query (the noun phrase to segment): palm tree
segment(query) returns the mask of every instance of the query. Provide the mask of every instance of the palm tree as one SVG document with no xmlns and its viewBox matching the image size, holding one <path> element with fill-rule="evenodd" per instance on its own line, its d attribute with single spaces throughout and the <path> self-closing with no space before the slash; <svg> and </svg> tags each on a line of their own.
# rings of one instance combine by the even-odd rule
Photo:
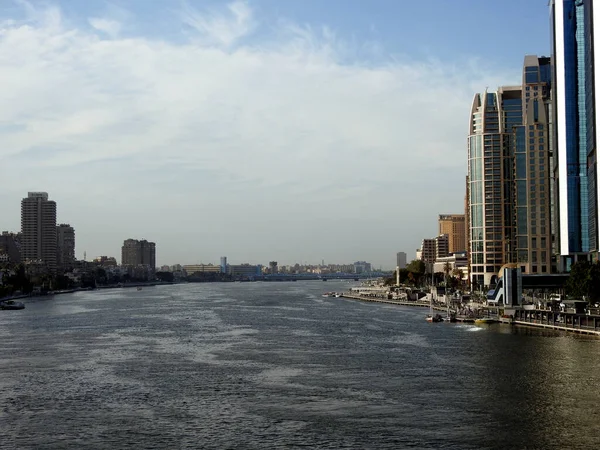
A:
<svg viewBox="0 0 600 450">
<path fill-rule="evenodd" d="M 452 270 L 452 265 L 448 261 L 444 263 L 443 270 L 445 277 L 445 281 L 446 287 L 448 284 L 448 277 Z"/>
<path fill-rule="evenodd" d="M 462 269 L 458 268 L 454 268 L 452 272 L 453 277 L 455 277 L 458 281 L 458 285 L 461 287 L 464 274 Z"/>
</svg>

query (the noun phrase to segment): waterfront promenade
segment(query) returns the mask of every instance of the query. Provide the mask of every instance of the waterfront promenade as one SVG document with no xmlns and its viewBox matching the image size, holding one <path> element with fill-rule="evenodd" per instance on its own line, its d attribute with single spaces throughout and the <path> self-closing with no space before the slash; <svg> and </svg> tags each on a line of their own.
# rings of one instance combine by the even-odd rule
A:
<svg viewBox="0 0 600 450">
<path fill-rule="evenodd" d="M 590 315 L 543 310 L 520 310 L 514 315 L 510 317 L 504 317 L 497 313 L 497 308 L 482 308 L 496 311 L 496 313 L 491 315 L 496 322 L 513 326 L 521 326 L 547 329 L 591 335 L 600 336 L 600 316 L 594 316 Z M 402 306 L 421 307 L 429 308 L 431 304 L 427 301 L 415 301 L 388 299 L 380 297 L 370 296 L 364 296 L 348 293 L 342 293 L 340 297 L 355 300 L 369 302 L 391 304 Z M 475 322 L 475 318 L 469 317 L 464 317 L 457 315 L 457 322 Z M 435 310 L 445 312 L 447 308 L 438 304 L 431 307 Z"/>
</svg>

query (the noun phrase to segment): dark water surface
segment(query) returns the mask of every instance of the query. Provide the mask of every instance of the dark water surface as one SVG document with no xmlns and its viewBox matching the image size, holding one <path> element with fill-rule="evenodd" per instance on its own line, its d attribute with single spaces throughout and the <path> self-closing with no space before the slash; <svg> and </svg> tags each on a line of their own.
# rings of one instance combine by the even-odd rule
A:
<svg viewBox="0 0 600 450">
<path fill-rule="evenodd" d="M 595 449 L 600 448 L 600 339 L 492 325 L 487 327 L 451 324 L 429 324 L 424 320 L 425 310 L 320 297 L 322 292 L 349 286 L 331 282 L 197 284 L 89 292 L 29 300 L 24 311 L 0 311 L 0 448 L 312 448 Z"/>
</svg>

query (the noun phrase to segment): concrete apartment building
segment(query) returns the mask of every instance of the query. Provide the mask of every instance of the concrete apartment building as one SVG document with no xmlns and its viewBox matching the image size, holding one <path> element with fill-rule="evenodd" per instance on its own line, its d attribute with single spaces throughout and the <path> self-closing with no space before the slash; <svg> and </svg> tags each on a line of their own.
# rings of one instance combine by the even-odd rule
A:
<svg viewBox="0 0 600 450">
<path fill-rule="evenodd" d="M 156 267 L 156 261 L 155 257 L 156 253 L 156 246 L 154 242 L 150 242 L 146 240 L 128 239 L 124 241 L 122 248 L 122 255 L 121 264 L 133 266 L 146 265 L 150 267 L 154 271 Z"/>
<path fill-rule="evenodd" d="M 192 264 L 188 265 L 183 265 L 183 269 L 188 275 L 192 275 L 196 273 L 222 273 L 222 269 L 220 265 L 204 264 Z"/>
<path fill-rule="evenodd" d="M 238 265 L 228 265 L 228 274 L 235 278 L 252 279 L 261 276 L 261 266 L 257 265 L 243 264 Z"/>
<path fill-rule="evenodd" d="M 448 235 L 448 249 L 449 253 L 463 252 L 467 250 L 466 241 L 466 237 L 465 214 L 441 214 L 438 219 L 439 227 L 439 235 Z"/>
<path fill-rule="evenodd" d="M 277 274 L 278 272 L 278 262 L 276 261 L 270 261 L 269 264 L 269 273 L 272 274 Z"/>
<path fill-rule="evenodd" d="M 64 272 L 73 269 L 75 261 L 75 229 L 68 224 L 61 224 L 57 226 L 57 269 Z"/>
<path fill-rule="evenodd" d="M 420 250 L 417 250 L 417 258 L 421 260 L 426 264 L 434 264 L 436 257 L 436 247 L 435 238 L 424 238 L 422 242 Z"/>
<path fill-rule="evenodd" d="M 49 271 L 55 272 L 57 265 L 57 237 L 56 214 L 56 203 L 48 199 L 48 194 L 45 192 L 29 192 L 27 197 L 22 199 L 21 206 L 21 259 L 24 261 L 41 261 Z"/>
</svg>

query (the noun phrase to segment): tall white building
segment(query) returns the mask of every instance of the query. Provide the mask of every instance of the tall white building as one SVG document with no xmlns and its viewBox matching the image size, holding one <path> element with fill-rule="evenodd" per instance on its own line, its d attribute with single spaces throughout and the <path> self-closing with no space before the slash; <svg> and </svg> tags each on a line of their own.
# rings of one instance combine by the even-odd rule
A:
<svg viewBox="0 0 600 450">
<path fill-rule="evenodd" d="M 57 259 L 57 238 L 56 215 L 56 203 L 48 199 L 48 194 L 45 192 L 29 192 L 27 198 L 22 199 L 21 206 L 21 227 L 22 231 L 21 246 L 22 260 L 40 260 L 44 262 L 50 271 L 56 271 Z"/>
</svg>

